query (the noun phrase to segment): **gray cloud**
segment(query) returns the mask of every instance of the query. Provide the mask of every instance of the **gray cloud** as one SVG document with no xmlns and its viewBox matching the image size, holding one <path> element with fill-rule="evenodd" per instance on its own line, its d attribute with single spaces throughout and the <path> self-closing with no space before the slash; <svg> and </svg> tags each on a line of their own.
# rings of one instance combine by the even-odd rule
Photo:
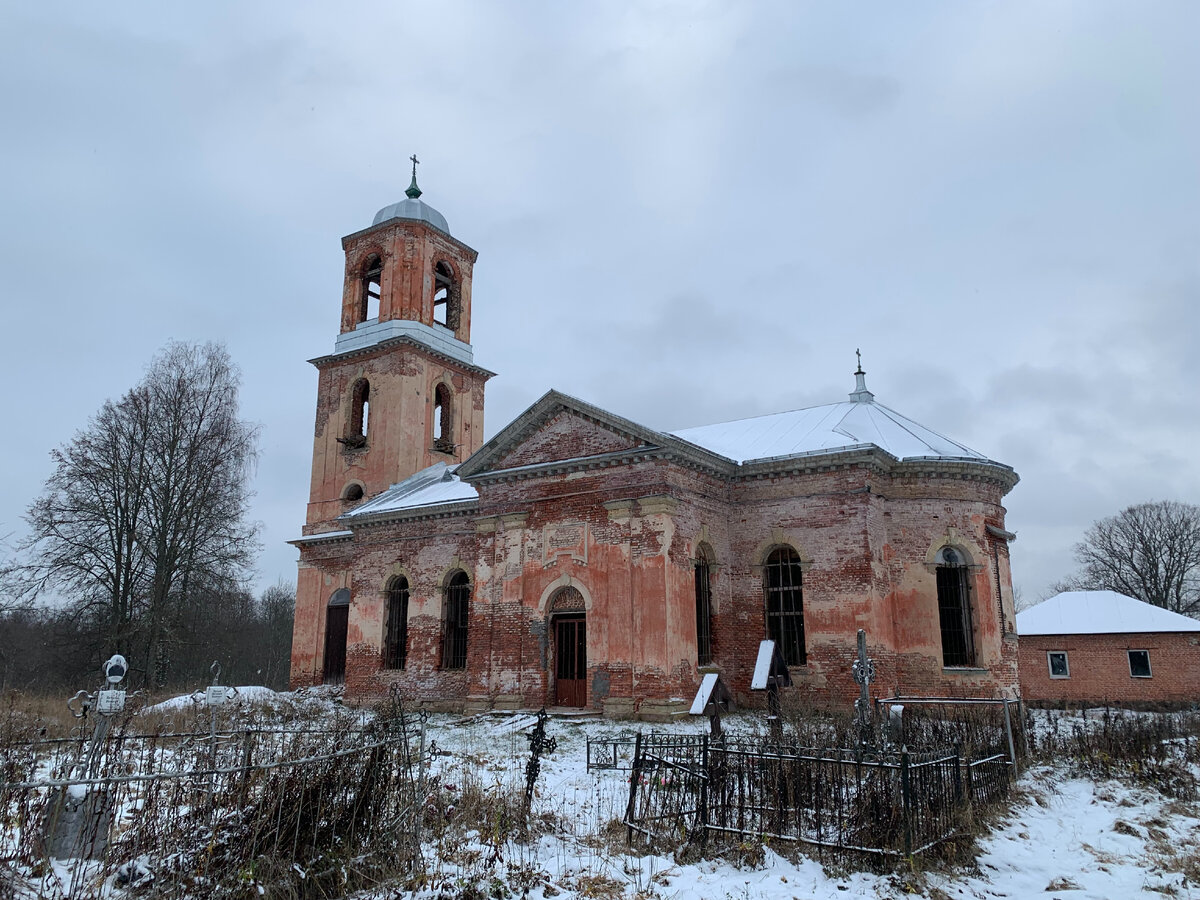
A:
<svg viewBox="0 0 1200 900">
<path fill-rule="evenodd" d="M 198 7 L 12 7 L 0 11 L 0 162 L 6 171 L 4 240 L 0 242 L 0 319 L 10 439 L 1 445 L 0 534 L 14 528 L 48 470 L 48 450 L 69 437 L 103 401 L 133 385 L 153 351 L 169 338 L 225 340 L 244 370 L 243 408 L 265 426 L 254 513 L 265 523 L 262 582 L 291 574 L 308 482 L 316 373 L 303 360 L 329 351 L 337 326 L 343 262 L 338 237 L 363 227 L 407 185 L 406 156 L 418 152 L 425 197 L 480 254 L 474 287 L 476 359 L 501 374 L 489 385 L 489 434 L 552 386 L 658 427 L 679 427 L 841 399 L 849 389 L 858 346 L 878 400 L 1016 467 L 1023 479 L 1008 501 L 1016 581 L 1032 596 L 1071 569 L 1070 547 L 1093 518 L 1155 496 L 1200 502 L 1197 444 L 1200 206 L 1200 66 L 1191 45 L 1200 13 L 1191 3 L 900 7 L 880 3 L 863 10 L 770 3 L 487 4 L 464 3 L 210 4 Z"/>
</svg>

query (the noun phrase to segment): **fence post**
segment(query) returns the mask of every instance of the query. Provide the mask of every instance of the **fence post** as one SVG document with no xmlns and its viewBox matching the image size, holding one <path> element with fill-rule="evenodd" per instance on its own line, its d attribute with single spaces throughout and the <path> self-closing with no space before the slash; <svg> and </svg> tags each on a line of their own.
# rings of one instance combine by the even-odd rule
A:
<svg viewBox="0 0 1200 900">
<path fill-rule="evenodd" d="M 1014 779 L 1019 775 L 1019 769 L 1016 756 L 1012 728 L 1010 710 L 1010 700 L 1005 697 L 1004 702 L 1005 725 L 1010 759 L 1012 763 Z"/>
<path fill-rule="evenodd" d="M 698 829 L 700 829 L 700 837 L 702 854 L 707 851 L 708 818 L 709 760 L 709 735 L 702 735 L 702 752 L 700 772 Z"/>
<path fill-rule="evenodd" d="M 912 803 L 910 779 L 910 768 L 909 753 L 906 746 L 902 746 L 900 763 L 901 771 L 901 783 L 903 818 L 903 855 L 911 861 L 912 855 Z"/>
<path fill-rule="evenodd" d="M 633 844 L 633 828 L 632 824 L 635 808 L 636 794 L 640 778 L 641 762 L 641 750 L 642 734 L 639 730 L 636 736 L 635 743 L 634 757 L 631 767 L 629 794 L 625 816 L 625 821 L 627 825 L 627 844 Z"/>
</svg>

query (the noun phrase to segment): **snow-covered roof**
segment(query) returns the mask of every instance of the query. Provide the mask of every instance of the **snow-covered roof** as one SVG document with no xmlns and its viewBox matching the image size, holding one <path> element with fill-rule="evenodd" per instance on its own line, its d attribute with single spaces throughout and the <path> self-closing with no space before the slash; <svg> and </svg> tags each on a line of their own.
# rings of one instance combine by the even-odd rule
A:
<svg viewBox="0 0 1200 900">
<path fill-rule="evenodd" d="M 455 473 L 458 465 L 450 466 L 443 462 L 439 462 L 390 487 L 368 501 L 340 516 L 339 520 L 349 522 L 382 514 L 452 503 L 478 500 L 478 493 L 474 487 L 462 481 Z"/>
<path fill-rule="evenodd" d="M 900 459 L 934 458 L 993 462 L 981 453 L 941 435 L 870 399 L 859 399 L 671 432 L 675 436 L 740 463 L 753 460 L 824 453 L 875 446 Z"/>
<path fill-rule="evenodd" d="M 1017 631 L 1019 635 L 1060 635 L 1177 632 L 1200 632 L 1200 621 L 1141 601 L 1113 591 L 1100 590 L 1096 591 L 1073 591 L 1060 593 L 1016 615 Z"/>
</svg>

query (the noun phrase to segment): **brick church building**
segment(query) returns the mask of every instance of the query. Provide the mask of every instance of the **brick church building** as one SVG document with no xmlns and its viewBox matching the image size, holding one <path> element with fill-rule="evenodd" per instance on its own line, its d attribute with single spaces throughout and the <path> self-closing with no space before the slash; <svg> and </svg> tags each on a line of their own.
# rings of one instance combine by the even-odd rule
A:
<svg viewBox="0 0 1200 900">
<path fill-rule="evenodd" d="M 312 360 L 319 377 L 310 502 L 302 534 L 291 672 L 293 685 L 344 681 L 348 700 L 369 700 L 397 684 L 408 699 L 447 708 L 586 706 L 613 715 L 663 715 L 684 706 L 704 671 L 719 670 L 737 698 L 747 700 L 757 644 L 775 637 L 790 668 L 795 690 L 818 701 L 847 702 L 857 693 L 850 672 L 857 628 L 864 628 L 878 671 L 875 692 L 954 696 L 1012 696 L 1017 686 L 1017 646 L 1003 498 L 1018 480 L 1014 471 L 875 402 L 860 367 L 849 398 L 827 405 L 673 432 L 658 431 L 553 390 L 484 442 L 485 385 L 493 373 L 476 364 L 471 340 L 472 274 L 477 252 L 452 235 L 445 218 L 421 199 L 415 176 L 405 199 L 379 211 L 370 227 L 343 238 L 346 261 L 339 333 L 331 353 Z"/>
</svg>

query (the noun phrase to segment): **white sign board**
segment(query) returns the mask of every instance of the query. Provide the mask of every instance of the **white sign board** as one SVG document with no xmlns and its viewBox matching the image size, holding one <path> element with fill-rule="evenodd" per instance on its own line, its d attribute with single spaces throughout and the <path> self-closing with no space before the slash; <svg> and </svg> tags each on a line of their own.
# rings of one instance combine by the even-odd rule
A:
<svg viewBox="0 0 1200 900">
<path fill-rule="evenodd" d="M 766 690 L 773 658 L 775 645 L 774 640 L 761 640 L 750 689 L 757 690 Z"/>
<path fill-rule="evenodd" d="M 703 715 L 711 697 L 718 680 L 719 676 L 716 672 L 705 673 L 690 710 L 690 714 L 695 715 Z"/>
<path fill-rule="evenodd" d="M 96 706 L 97 712 L 103 715 L 114 715 L 119 713 L 125 708 L 126 692 L 121 690 L 106 689 L 98 692 L 96 696 Z"/>
<path fill-rule="evenodd" d="M 233 694 L 232 689 L 226 686 L 213 685 L 206 688 L 205 695 L 205 701 L 208 706 L 214 707 L 223 705 Z"/>
</svg>

